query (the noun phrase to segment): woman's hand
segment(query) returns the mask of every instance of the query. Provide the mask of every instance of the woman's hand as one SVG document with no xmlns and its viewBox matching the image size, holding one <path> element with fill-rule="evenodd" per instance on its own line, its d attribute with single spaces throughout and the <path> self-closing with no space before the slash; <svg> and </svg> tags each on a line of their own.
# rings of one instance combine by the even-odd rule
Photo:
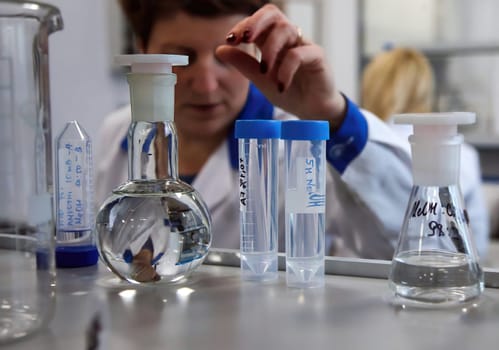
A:
<svg viewBox="0 0 499 350">
<path fill-rule="evenodd" d="M 216 54 L 220 60 L 235 67 L 250 80 L 276 105 L 304 119 L 316 119 L 329 120 L 333 129 L 340 126 L 345 116 L 346 102 L 335 86 L 325 61 L 324 53 L 321 47 L 302 38 L 299 28 L 292 24 L 275 5 L 267 4 L 252 15 L 243 20 L 233 27 L 226 39 L 228 45 L 223 45 L 218 48 Z M 262 53 L 260 63 L 246 51 L 236 48 L 241 43 L 254 43 Z"/>
</svg>

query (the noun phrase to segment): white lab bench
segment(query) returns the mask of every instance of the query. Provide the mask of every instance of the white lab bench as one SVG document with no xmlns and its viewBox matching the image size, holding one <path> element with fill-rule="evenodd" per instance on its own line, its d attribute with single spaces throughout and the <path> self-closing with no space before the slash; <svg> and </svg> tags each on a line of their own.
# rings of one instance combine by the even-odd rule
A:
<svg viewBox="0 0 499 350">
<path fill-rule="evenodd" d="M 96 267 L 57 270 L 56 313 L 48 328 L 24 340 L 6 346 L 1 349 L 89 349 L 87 333 L 98 314 L 99 326 L 94 322 L 94 332 L 101 345 L 95 349 L 168 349 L 210 350 L 215 349 L 416 349 L 496 349 L 499 342 L 499 289 L 487 287 L 481 298 L 475 302 L 457 307 L 436 309 L 404 307 L 392 303 L 386 279 L 340 275 L 327 275 L 324 289 L 295 289 L 286 287 L 285 274 L 281 271 L 278 281 L 265 284 L 241 281 L 235 250 L 210 254 L 210 262 L 220 265 L 202 265 L 185 283 L 176 285 L 135 286 L 115 283 L 115 277 L 101 265 Z M 335 273 L 343 271 L 363 270 L 359 275 L 378 275 L 387 272 L 388 262 L 372 263 L 362 261 L 353 265 L 346 260 L 328 259 L 325 270 Z"/>
</svg>

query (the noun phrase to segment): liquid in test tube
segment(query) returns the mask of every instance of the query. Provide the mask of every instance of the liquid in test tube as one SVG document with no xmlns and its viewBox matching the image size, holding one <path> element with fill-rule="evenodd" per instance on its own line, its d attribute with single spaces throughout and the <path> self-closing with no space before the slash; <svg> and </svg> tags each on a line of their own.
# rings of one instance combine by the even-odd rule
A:
<svg viewBox="0 0 499 350">
<path fill-rule="evenodd" d="M 278 229 L 278 151 L 281 125 L 281 121 L 269 120 L 237 120 L 235 128 L 235 135 L 239 140 L 240 215 L 240 232 L 241 272 L 243 280 L 267 281 L 277 279 L 278 275 L 277 239 Z"/>
<path fill-rule="evenodd" d="M 307 288 L 324 286 L 325 213 L 326 197 L 326 167 L 325 144 L 329 136 L 329 123 L 325 121 L 316 121 L 295 120 L 282 122 L 281 137 L 285 143 L 285 229 L 286 251 L 286 280 L 289 287 Z"/>
<path fill-rule="evenodd" d="M 98 260 L 98 253 L 93 233 L 94 227 L 93 185 L 92 176 L 92 146 L 89 136 L 77 121 L 69 121 L 57 139 L 56 170 L 56 245 L 56 267 L 78 267 L 94 265 Z"/>
</svg>

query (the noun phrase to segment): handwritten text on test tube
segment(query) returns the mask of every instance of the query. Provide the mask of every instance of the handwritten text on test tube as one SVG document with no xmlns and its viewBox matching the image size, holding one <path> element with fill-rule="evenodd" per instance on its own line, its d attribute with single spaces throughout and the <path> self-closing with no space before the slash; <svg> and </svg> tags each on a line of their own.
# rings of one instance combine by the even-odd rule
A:
<svg viewBox="0 0 499 350">
<path fill-rule="evenodd" d="M 247 174 L 245 166 L 244 158 L 240 158 L 239 163 L 240 170 L 239 174 L 240 186 L 240 204 L 241 208 L 246 206 L 247 198 L 246 187 L 247 189 Z"/>
<path fill-rule="evenodd" d="M 288 211 L 296 213 L 322 213 L 325 209 L 325 194 L 321 192 L 320 183 L 321 179 L 318 178 L 317 160 L 312 157 L 296 157 L 296 189 L 288 189 L 286 204 Z"/>
<path fill-rule="evenodd" d="M 304 170 L 304 177 L 306 192 L 307 203 L 307 207 L 325 207 L 325 194 L 316 193 L 318 189 L 318 186 L 316 174 L 315 159 L 313 158 L 304 158 L 305 165 Z"/>
<path fill-rule="evenodd" d="M 83 185 L 86 180 L 85 175 L 83 170 L 86 165 L 86 160 L 84 152 L 85 143 L 74 145 L 66 142 L 65 147 L 59 150 L 59 187 L 58 192 L 60 204 L 58 214 L 58 222 L 60 227 L 72 227 L 85 225 L 84 220 L 85 206 L 83 198 Z"/>
</svg>

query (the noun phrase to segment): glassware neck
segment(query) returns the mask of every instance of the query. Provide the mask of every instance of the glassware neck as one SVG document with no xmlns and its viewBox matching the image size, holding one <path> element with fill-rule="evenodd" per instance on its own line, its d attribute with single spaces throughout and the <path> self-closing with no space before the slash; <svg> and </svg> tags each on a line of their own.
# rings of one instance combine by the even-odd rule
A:
<svg viewBox="0 0 499 350">
<path fill-rule="evenodd" d="M 129 181 L 157 180 L 178 179 L 177 136 L 175 125 L 173 121 L 166 121 L 153 122 L 137 121 L 131 124 L 128 137 L 129 149 L 128 155 L 129 159 Z"/>
</svg>

